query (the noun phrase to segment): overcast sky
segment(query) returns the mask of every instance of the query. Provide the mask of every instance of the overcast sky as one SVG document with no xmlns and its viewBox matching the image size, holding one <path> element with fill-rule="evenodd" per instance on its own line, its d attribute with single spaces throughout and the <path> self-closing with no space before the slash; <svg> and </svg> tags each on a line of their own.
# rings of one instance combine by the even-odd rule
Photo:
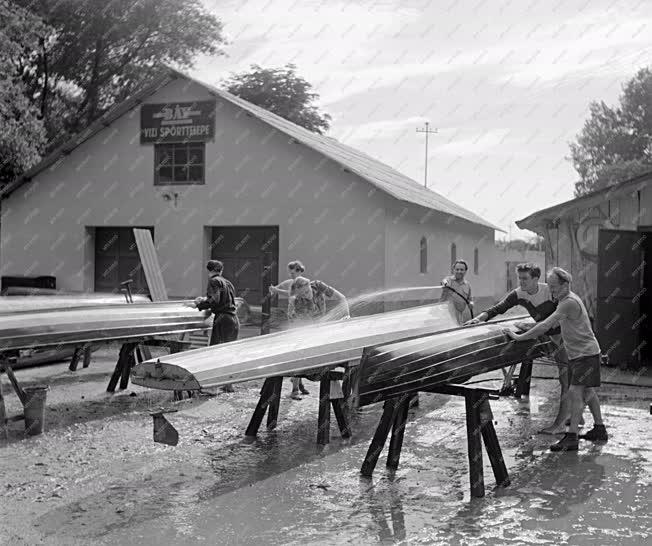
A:
<svg viewBox="0 0 652 546">
<path fill-rule="evenodd" d="M 439 131 L 429 139 L 428 186 L 518 236 L 519 232 L 513 222 L 537 210 L 572 198 L 576 174 L 568 160 L 568 144 L 582 127 L 591 99 L 615 104 L 623 83 L 651 61 L 652 2 L 648 0 L 444 0 L 348 1 L 330 0 L 203 0 L 223 22 L 229 43 L 226 57 L 200 59 L 193 75 L 215 84 L 231 72 L 245 70 L 253 63 L 272 68 L 292 62 L 321 96 L 320 106 L 334 117 L 329 135 L 377 158 L 423 184 L 426 141 L 415 130 L 427 121 Z"/>
</svg>

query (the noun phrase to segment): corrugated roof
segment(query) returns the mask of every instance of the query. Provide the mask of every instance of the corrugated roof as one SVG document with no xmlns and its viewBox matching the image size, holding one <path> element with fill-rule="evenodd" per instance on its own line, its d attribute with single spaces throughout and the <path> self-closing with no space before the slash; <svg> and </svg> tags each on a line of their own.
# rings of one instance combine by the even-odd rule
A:
<svg viewBox="0 0 652 546">
<path fill-rule="evenodd" d="M 625 190 L 630 187 L 645 186 L 652 181 L 652 171 L 598 190 L 593 191 L 575 198 L 535 212 L 528 216 L 515 222 L 518 227 L 522 229 L 531 229 L 543 222 L 554 221 L 558 220 L 579 207 L 596 198 L 601 197 L 608 199 L 615 193 Z"/>
<path fill-rule="evenodd" d="M 52 165 L 116 119 L 136 106 L 174 78 L 179 77 L 192 81 L 205 88 L 215 95 L 243 109 L 263 122 L 337 163 L 372 184 L 379 189 L 399 200 L 421 206 L 499 231 L 505 231 L 476 214 L 418 183 L 383 163 L 365 154 L 330 137 L 312 132 L 266 110 L 250 103 L 212 85 L 206 83 L 174 69 L 169 69 L 169 73 L 164 74 L 151 85 L 112 109 L 82 132 L 74 136 L 70 142 L 58 148 L 19 178 L 0 190 L 0 197 L 4 197 L 45 169 Z"/>
</svg>

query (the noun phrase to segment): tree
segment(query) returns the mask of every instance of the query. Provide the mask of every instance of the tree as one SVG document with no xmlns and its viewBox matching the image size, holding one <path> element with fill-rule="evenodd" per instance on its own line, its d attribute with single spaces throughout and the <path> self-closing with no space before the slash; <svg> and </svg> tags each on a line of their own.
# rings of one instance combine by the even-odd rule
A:
<svg viewBox="0 0 652 546">
<path fill-rule="evenodd" d="M 590 114 L 575 142 L 570 144 L 572 162 L 580 177 L 580 181 L 576 183 L 576 196 L 609 186 L 637 175 L 652 171 L 652 70 L 646 68 L 641 70 L 623 87 L 623 91 L 619 99 L 619 106 L 612 108 L 602 102 L 593 102 L 590 106 Z"/>
<path fill-rule="evenodd" d="M 312 91 L 312 85 L 296 73 L 296 65 L 288 64 L 281 68 L 275 68 L 265 69 L 257 65 L 252 65 L 249 72 L 234 74 L 222 84 L 228 92 L 278 115 L 283 118 L 316 133 L 322 134 L 329 129 L 331 116 L 320 112 L 317 106 L 313 104 L 320 96 Z"/>
<path fill-rule="evenodd" d="M 3 23 L 0 27 L 0 106 L 0 186 L 13 179 L 38 161 L 45 142 L 45 131 L 37 109 L 26 97 L 24 82 L 17 76 L 14 63 L 20 59 L 27 60 L 38 46 L 39 34 L 45 31 L 45 27 L 39 19 L 27 11 L 12 5 L 7 0 L 0 0 L 0 19 Z"/>
<path fill-rule="evenodd" d="M 224 42 L 221 22 L 204 8 L 200 0 L 112 0 L 104 3 L 93 0 L 59 0 L 55 2 L 34 2 L 30 0 L 13 0 L 41 17 L 54 31 L 41 39 L 38 54 L 31 62 L 20 67 L 21 75 L 31 91 L 30 98 L 41 105 L 41 113 L 50 126 L 60 115 L 68 116 L 66 124 L 71 131 L 76 131 L 96 119 L 113 105 L 132 93 L 159 73 L 162 63 L 184 67 L 192 66 L 196 54 L 222 55 L 221 46 Z"/>
</svg>

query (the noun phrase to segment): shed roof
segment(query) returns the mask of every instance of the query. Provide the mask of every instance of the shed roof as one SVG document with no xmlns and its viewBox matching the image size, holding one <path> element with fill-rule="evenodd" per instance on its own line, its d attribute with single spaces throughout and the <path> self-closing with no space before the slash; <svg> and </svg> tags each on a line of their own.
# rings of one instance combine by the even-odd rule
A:
<svg viewBox="0 0 652 546">
<path fill-rule="evenodd" d="M 652 171 L 621 182 L 611 186 L 594 191 L 550 207 L 537 211 L 526 217 L 515 222 L 520 229 L 528 229 L 532 230 L 537 226 L 544 223 L 557 221 L 578 208 L 592 206 L 592 203 L 601 201 L 605 199 L 610 199 L 613 195 L 630 190 L 640 189 L 648 184 L 652 181 Z"/>
<path fill-rule="evenodd" d="M 266 110 L 216 87 L 172 68 L 168 69 L 152 83 L 114 107 L 67 142 L 53 151 L 21 176 L 0 189 L 0 198 L 4 198 L 16 189 L 46 169 L 57 164 L 74 149 L 119 118 L 175 79 L 184 78 L 205 88 L 212 94 L 241 108 L 258 119 L 331 160 L 370 183 L 382 191 L 401 201 L 418 205 L 499 231 L 503 230 L 478 215 L 420 184 L 378 160 L 367 155 L 330 137 L 312 132 Z"/>
</svg>

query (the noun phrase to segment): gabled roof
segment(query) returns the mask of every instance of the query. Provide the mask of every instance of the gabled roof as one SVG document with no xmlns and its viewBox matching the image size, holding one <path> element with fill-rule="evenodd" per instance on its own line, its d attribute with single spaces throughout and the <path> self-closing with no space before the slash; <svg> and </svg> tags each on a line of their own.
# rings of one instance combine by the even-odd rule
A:
<svg viewBox="0 0 652 546">
<path fill-rule="evenodd" d="M 559 220 L 579 207 L 586 206 L 590 206 L 592 201 L 599 200 L 610 199 L 612 195 L 632 189 L 639 189 L 652 182 L 652 171 L 601 189 L 590 192 L 573 199 L 538 211 L 522 219 L 515 222 L 518 227 L 522 229 L 532 229 L 540 223 L 554 222 Z"/>
<path fill-rule="evenodd" d="M 377 160 L 332 138 L 312 132 L 214 86 L 198 80 L 176 70 L 170 68 L 150 85 L 113 108 L 83 131 L 73 136 L 69 142 L 56 149 L 19 178 L 13 181 L 0 190 L 0 198 L 4 198 L 17 188 L 44 170 L 58 162 L 85 141 L 142 102 L 161 88 L 177 78 L 184 78 L 205 88 L 212 94 L 241 108 L 268 125 L 326 157 L 375 186 L 382 191 L 401 201 L 418 205 L 499 231 L 504 231 L 476 214 L 462 207 Z"/>
</svg>

